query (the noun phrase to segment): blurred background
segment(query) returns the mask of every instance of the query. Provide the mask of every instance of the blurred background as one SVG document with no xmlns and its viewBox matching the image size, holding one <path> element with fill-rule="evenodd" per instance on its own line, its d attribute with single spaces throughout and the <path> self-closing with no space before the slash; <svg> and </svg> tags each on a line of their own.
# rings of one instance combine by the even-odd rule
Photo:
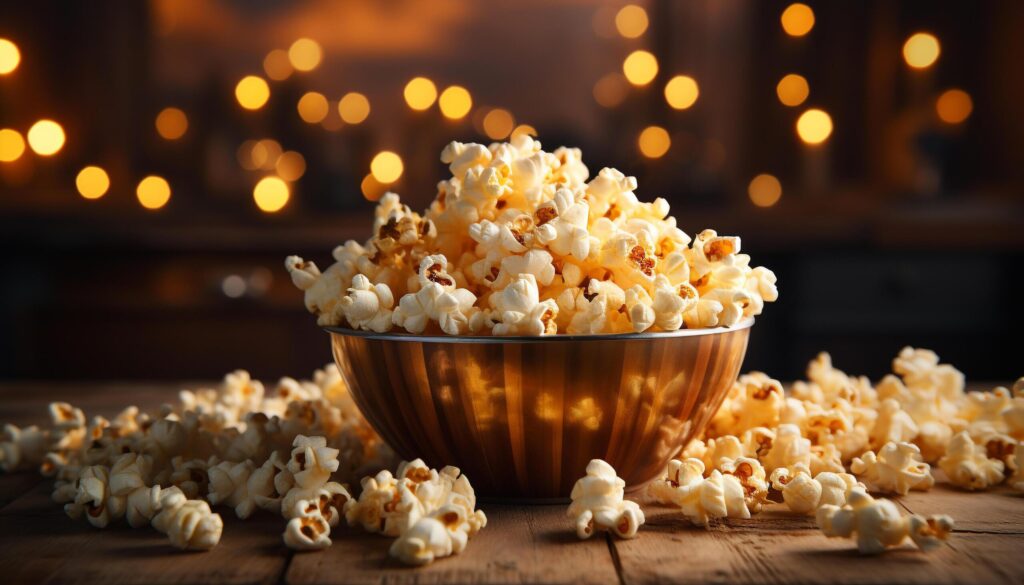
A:
<svg viewBox="0 0 1024 585">
<path fill-rule="evenodd" d="M 638 177 L 641 199 L 668 198 L 682 227 L 691 235 L 707 227 L 743 237 L 743 250 L 778 273 L 781 298 L 756 325 L 746 365 L 791 380 L 819 350 L 829 350 L 840 368 L 879 378 L 903 345 L 930 347 L 973 379 L 1008 382 L 1021 374 L 1024 223 L 1024 1 L 635 0 L 429 0 L 182 0 L 59 2 L 7 2 L 0 26 L 0 379 L 196 379 L 243 367 L 260 377 L 303 376 L 330 360 L 328 343 L 283 270 L 283 257 L 293 252 L 327 265 L 334 244 L 367 237 L 373 201 L 389 188 L 415 207 L 425 207 L 446 170 L 437 157 L 448 140 L 493 142 L 523 131 L 538 135 L 545 147 L 580 146 L 592 174 L 609 165 Z"/>
</svg>

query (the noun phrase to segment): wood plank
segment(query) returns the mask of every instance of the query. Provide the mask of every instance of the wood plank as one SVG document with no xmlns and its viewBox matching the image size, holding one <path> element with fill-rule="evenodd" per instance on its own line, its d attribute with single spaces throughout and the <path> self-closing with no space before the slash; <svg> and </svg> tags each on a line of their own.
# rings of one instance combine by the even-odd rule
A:
<svg viewBox="0 0 1024 585">
<path fill-rule="evenodd" d="M 293 584 L 324 583 L 350 584 L 387 583 L 393 584 L 460 583 L 619 583 L 607 540 L 601 534 L 585 541 L 578 540 L 564 506 L 505 506 L 491 505 L 483 507 L 490 523 L 469 542 L 467 549 L 461 554 L 437 561 L 424 568 L 405 567 L 387 555 L 392 539 L 367 533 L 355 528 L 339 528 L 332 535 L 335 544 L 327 551 L 295 554 L 286 574 L 286 582 Z"/>
<path fill-rule="evenodd" d="M 34 471 L 21 471 L 13 473 L 0 473 L 0 509 L 19 497 L 25 494 L 37 486 L 43 484 L 47 486 L 52 485 L 52 480 L 47 480 Z"/>
<path fill-rule="evenodd" d="M 943 482 L 935 485 L 931 490 L 924 492 L 913 491 L 904 496 L 894 498 L 910 512 L 923 515 L 938 514 L 947 514 L 953 517 L 957 530 L 1000 533 L 1024 535 L 1024 493 L 1016 492 L 1004 485 L 988 491 L 971 492 L 962 490 Z M 1024 538 L 1020 544 L 1024 547 Z M 941 471 L 935 475 L 941 476 Z"/>
<path fill-rule="evenodd" d="M 922 553 L 909 545 L 877 557 L 865 557 L 858 554 L 852 540 L 827 538 L 815 529 L 793 529 L 793 522 L 805 525 L 809 518 L 779 520 L 767 517 L 740 522 L 725 521 L 708 530 L 692 526 L 673 512 L 651 506 L 647 523 L 636 540 L 614 542 L 624 581 L 631 584 L 672 582 L 679 583 L 795 583 L 826 582 L 832 584 L 909 583 L 1020 583 L 1024 578 L 1024 567 L 1012 561 L 1019 552 L 1024 541 L 1018 536 L 962 533 L 954 535 L 951 545 L 929 553 Z"/>
<path fill-rule="evenodd" d="M 3 537 L 3 553 L 0 557 L 0 570 L 4 583 L 144 583 L 157 585 L 179 583 L 278 583 L 291 555 L 281 541 L 282 519 L 264 513 L 247 521 L 237 520 L 229 510 L 220 510 L 226 524 L 220 545 L 208 552 L 180 552 L 170 546 L 165 536 L 149 528 L 132 529 L 123 523 L 102 530 L 96 529 L 83 520 L 76 521 L 69 518 L 49 499 L 49 488 L 43 484 L 0 510 L 0 533 Z"/>
</svg>

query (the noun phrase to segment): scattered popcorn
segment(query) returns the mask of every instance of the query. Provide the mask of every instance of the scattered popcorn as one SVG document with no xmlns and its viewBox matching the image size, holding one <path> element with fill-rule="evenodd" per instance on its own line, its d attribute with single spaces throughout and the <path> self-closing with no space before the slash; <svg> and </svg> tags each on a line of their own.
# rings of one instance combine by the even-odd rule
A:
<svg viewBox="0 0 1024 585">
<path fill-rule="evenodd" d="M 812 478 L 806 467 L 796 466 L 792 470 L 785 468 L 776 468 L 772 473 L 770 479 L 773 488 L 782 494 L 784 502 L 790 510 L 802 514 L 809 514 L 825 505 L 835 505 L 842 506 L 846 503 L 850 493 L 856 487 L 862 487 L 851 474 L 843 473 L 821 472 Z"/>
<path fill-rule="evenodd" d="M 975 444 L 967 431 L 962 431 L 954 436 L 950 442 L 945 455 L 939 460 L 939 466 L 945 473 L 949 482 L 954 485 L 969 490 L 985 489 L 1000 483 L 1004 480 L 1004 464 L 1001 460 L 988 458 L 985 448 Z"/>
<path fill-rule="evenodd" d="M 617 476 L 615 470 L 603 460 L 595 459 L 588 464 L 585 477 L 578 480 L 574 486 L 571 495 L 572 502 L 567 511 L 568 516 L 574 518 L 577 536 L 581 539 L 589 538 L 597 530 L 604 530 L 612 532 L 622 538 L 633 538 L 645 520 L 643 512 L 635 502 L 624 500 L 625 481 Z"/>
<path fill-rule="evenodd" d="M 578 150 L 561 148 L 548 154 L 534 138 L 524 135 L 490 146 L 452 142 L 440 154 L 453 176 L 439 184 L 436 198 L 421 216 L 402 204 L 397 194 L 387 193 L 378 201 L 371 238 L 362 245 L 351 241 L 334 250 L 334 263 L 321 272 L 316 264 L 291 255 L 284 262 L 295 286 L 304 292 L 305 308 L 318 316 L 318 323 L 384 332 L 395 326 L 411 333 L 519 335 L 583 334 L 670 331 L 683 327 L 731 327 L 744 318 L 760 314 L 765 303 L 777 300 L 776 276 L 767 268 L 750 266 L 750 256 L 740 253 L 740 239 L 705 229 L 693 240 L 678 227 L 664 198 L 645 204 L 635 196 L 636 179 L 606 167 L 591 180 Z"/>
<path fill-rule="evenodd" d="M 49 439 L 47 434 L 34 425 L 22 429 L 14 425 L 6 424 L 3 429 L 2 441 L 0 441 L 0 469 L 7 472 L 25 468 L 35 467 L 41 464 L 46 453 Z"/>
<path fill-rule="evenodd" d="M 1016 491 L 1024 492 L 1024 442 L 1019 442 L 1015 448 L 1014 457 L 1013 474 L 1007 478 L 1007 483 Z"/>
<path fill-rule="evenodd" d="M 918 446 L 905 442 L 888 442 L 876 454 L 872 451 L 865 452 L 861 457 L 853 459 L 850 466 L 853 473 L 868 483 L 874 490 L 905 495 L 911 490 L 929 490 L 934 484 L 934 479 L 931 474 L 929 465 L 923 461 Z"/>
<path fill-rule="evenodd" d="M 218 544 L 223 530 L 223 522 L 220 515 L 212 512 L 207 501 L 185 499 L 183 494 L 174 494 L 173 497 L 162 498 L 160 512 L 153 518 L 153 526 L 168 536 L 172 545 L 183 550 L 209 550 Z"/>
<path fill-rule="evenodd" d="M 718 518 L 750 518 L 750 511 L 747 507 L 744 486 L 736 475 L 724 475 L 715 468 L 708 477 L 704 477 L 704 463 L 698 459 L 673 460 L 668 463 L 665 477 L 648 484 L 648 493 L 659 502 L 676 506 L 694 524 L 708 526 L 710 520 Z"/>
<path fill-rule="evenodd" d="M 323 550 L 332 544 L 330 537 L 330 523 L 321 515 L 318 503 L 305 500 L 298 502 L 296 507 L 299 511 L 298 515 L 290 519 L 283 534 L 284 543 L 289 548 L 297 550 Z"/>
<path fill-rule="evenodd" d="M 880 554 L 889 547 L 898 546 L 909 536 L 921 550 L 928 551 L 938 547 L 953 530 L 953 519 L 943 515 L 924 517 L 914 515 L 904 518 L 895 504 L 888 500 L 876 500 L 861 489 L 854 489 L 850 494 L 848 504 L 842 507 L 827 504 L 819 508 L 816 515 L 818 525 L 826 536 L 856 538 L 860 554 Z"/>
<path fill-rule="evenodd" d="M 433 562 L 434 560 L 462 552 L 466 547 L 470 533 L 470 523 L 466 520 L 465 509 L 453 504 L 446 504 L 419 520 L 394 541 L 389 550 L 390 555 L 409 565 L 424 565 Z"/>
</svg>

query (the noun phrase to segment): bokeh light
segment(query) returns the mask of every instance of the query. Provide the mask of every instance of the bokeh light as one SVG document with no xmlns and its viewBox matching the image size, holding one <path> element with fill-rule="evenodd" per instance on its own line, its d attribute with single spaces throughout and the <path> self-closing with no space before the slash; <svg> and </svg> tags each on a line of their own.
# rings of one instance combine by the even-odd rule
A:
<svg viewBox="0 0 1024 585">
<path fill-rule="evenodd" d="M 153 174 L 142 179 L 139 183 L 136 189 L 137 198 L 140 204 L 145 208 L 151 210 L 156 210 L 165 206 L 171 197 L 171 190 L 169 185 L 166 180 Z"/>
<path fill-rule="evenodd" d="M 253 146 L 250 154 L 252 163 L 256 169 L 273 170 L 278 159 L 282 153 L 282 147 L 276 140 L 270 139 L 263 139 L 256 142 Z"/>
<path fill-rule="evenodd" d="M 316 92 L 306 92 L 299 100 L 297 104 L 297 110 L 302 120 L 308 123 L 313 124 L 319 123 L 327 116 L 329 109 L 328 101 L 323 94 Z"/>
<path fill-rule="evenodd" d="M 961 89 L 953 88 L 942 93 L 936 101 L 936 113 L 941 120 L 949 124 L 958 124 L 963 122 L 969 117 L 973 110 L 973 101 L 969 94 Z"/>
<path fill-rule="evenodd" d="M 44 156 L 49 156 L 57 153 L 63 146 L 65 142 L 65 134 L 62 127 L 56 122 L 52 120 L 39 120 L 29 130 L 27 134 L 28 143 L 32 150 L 38 154 Z"/>
<path fill-rule="evenodd" d="M 386 186 L 375 179 L 372 173 L 365 176 L 361 183 L 361 190 L 365 198 L 369 201 L 374 202 L 379 200 L 386 191 Z"/>
<path fill-rule="evenodd" d="M 319 44 L 314 40 L 307 38 L 300 38 L 291 45 L 288 51 L 288 57 L 291 64 L 294 69 L 301 72 L 307 72 L 313 70 L 320 64 L 322 57 L 322 50 Z"/>
<path fill-rule="evenodd" d="M 270 94 L 269 86 L 263 78 L 253 75 L 249 75 L 241 79 L 235 87 L 235 93 L 238 103 L 244 108 L 250 110 L 258 110 L 266 104 L 269 98 Z"/>
<path fill-rule="evenodd" d="M 25 143 L 21 134 L 15 130 L 6 128 L 0 130 L 0 162 L 12 162 L 20 158 L 24 152 L 25 148 Z"/>
<path fill-rule="evenodd" d="M 412 110 L 422 111 L 430 108 L 437 99 L 437 88 L 433 81 L 424 77 L 415 77 L 407 83 L 404 89 L 404 97 L 406 102 Z"/>
<path fill-rule="evenodd" d="M 643 50 L 636 50 L 626 57 L 623 63 L 623 72 L 627 80 L 631 83 L 638 86 L 643 86 L 649 84 L 656 76 L 658 72 L 658 63 L 656 57 L 650 52 Z"/>
<path fill-rule="evenodd" d="M 385 184 L 389 184 L 398 180 L 401 176 L 404 170 L 404 166 L 402 160 L 399 155 L 391 151 L 380 151 L 372 160 L 370 166 L 371 173 L 378 182 Z"/>
<path fill-rule="evenodd" d="M 496 108 L 489 111 L 483 119 L 482 123 L 485 134 L 493 140 L 502 140 L 509 136 L 515 125 L 514 118 L 510 112 L 501 108 Z"/>
<path fill-rule="evenodd" d="M 815 16 L 813 11 L 808 5 L 800 3 L 795 3 L 788 6 L 783 12 L 780 19 L 784 31 L 789 35 L 795 37 L 801 37 L 809 33 L 812 29 L 815 23 Z"/>
<path fill-rule="evenodd" d="M 665 86 L 664 93 L 666 100 L 671 107 L 678 110 L 684 110 L 689 108 L 697 101 L 699 94 L 699 88 L 697 82 L 691 77 L 683 75 L 677 75 L 670 80 Z"/>
<path fill-rule="evenodd" d="M 538 137 L 538 132 L 532 125 L 526 124 L 520 124 L 513 129 L 510 135 L 513 138 L 522 135 L 529 135 L 534 137 Z"/>
<path fill-rule="evenodd" d="M 221 285 L 221 289 L 224 295 L 230 298 L 239 298 L 245 295 L 248 287 L 244 278 L 236 274 L 230 274 L 223 279 Z"/>
<path fill-rule="evenodd" d="M 602 77 L 595 85 L 593 91 L 593 95 L 596 102 L 600 105 L 607 108 L 612 108 L 621 104 L 626 98 L 628 91 L 628 84 L 624 76 L 618 72 L 612 72 Z"/>
<path fill-rule="evenodd" d="M 903 56 L 905 61 L 910 67 L 918 69 L 926 68 L 935 63 L 941 52 L 940 44 L 937 38 L 932 34 L 923 32 L 919 32 L 910 36 L 904 44 L 903 49 Z"/>
<path fill-rule="evenodd" d="M 76 177 L 76 186 L 78 191 L 83 198 L 91 200 L 99 199 L 108 191 L 110 184 L 109 177 L 105 170 L 97 166 L 86 166 L 80 171 Z"/>
<path fill-rule="evenodd" d="M 304 158 L 299 152 L 293 151 L 286 151 L 279 156 L 275 164 L 275 170 L 279 176 L 286 181 L 292 182 L 297 180 L 302 177 L 306 169 L 306 163 Z"/>
<path fill-rule="evenodd" d="M 626 38 L 633 39 L 642 36 L 649 26 L 649 21 L 647 13 L 643 7 L 632 4 L 624 5 L 616 14 L 615 19 L 615 26 L 620 35 Z"/>
<path fill-rule="evenodd" d="M 778 83 L 776 87 L 777 96 L 782 104 L 791 107 L 800 105 L 809 97 L 809 85 L 807 81 L 803 76 L 796 74 L 787 74 Z"/>
<path fill-rule="evenodd" d="M 269 213 L 274 213 L 281 210 L 288 202 L 290 198 L 290 191 L 288 185 L 282 178 L 274 176 L 263 177 L 254 187 L 253 192 L 253 198 L 258 208 L 262 211 Z"/>
<path fill-rule="evenodd" d="M 281 81 L 286 79 L 292 74 L 294 70 L 289 58 L 288 52 L 282 49 L 276 49 L 269 52 L 264 59 L 263 64 L 264 71 L 269 79 L 277 81 Z"/>
<path fill-rule="evenodd" d="M 637 141 L 640 152 L 647 158 L 655 159 L 660 158 L 666 154 L 671 146 L 671 139 L 667 131 L 663 128 L 659 126 L 649 126 L 640 133 Z"/>
<path fill-rule="evenodd" d="M 750 199 L 753 204 L 759 207 L 770 207 L 776 204 L 782 196 L 782 189 L 780 181 L 774 176 L 770 174 L 759 174 L 752 179 L 748 186 L 748 194 Z"/>
<path fill-rule="evenodd" d="M 180 109 L 173 107 L 166 107 L 156 117 L 155 124 L 158 134 L 163 138 L 167 140 L 175 140 L 183 136 L 186 132 L 188 128 L 188 120 L 186 114 Z"/>
<path fill-rule="evenodd" d="M 371 109 L 370 102 L 366 96 L 357 92 L 349 92 L 342 97 L 338 103 L 338 110 L 340 117 L 345 123 L 354 125 L 362 122 L 369 116 Z"/>
<path fill-rule="evenodd" d="M 441 93 L 439 100 L 439 107 L 443 115 L 447 118 L 454 120 L 458 120 L 464 118 L 470 111 L 472 107 L 472 98 L 470 93 L 466 88 L 459 86 L 450 86 Z"/>
<path fill-rule="evenodd" d="M 796 125 L 797 132 L 801 140 L 808 144 L 815 145 L 819 144 L 828 139 L 831 134 L 833 129 L 833 125 L 831 117 L 825 111 L 818 109 L 809 109 L 802 114 L 798 119 Z"/>
<path fill-rule="evenodd" d="M 20 63 L 21 57 L 20 52 L 16 44 L 5 38 L 0 38 L 0 75 L 6 75 L 11 73 L 17 68 Z"/>
</svg>

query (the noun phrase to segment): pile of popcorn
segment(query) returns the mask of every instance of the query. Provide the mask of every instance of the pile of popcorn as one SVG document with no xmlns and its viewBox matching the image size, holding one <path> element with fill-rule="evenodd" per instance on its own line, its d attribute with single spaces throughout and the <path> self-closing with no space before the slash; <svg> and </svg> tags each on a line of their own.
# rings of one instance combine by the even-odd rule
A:
<svg viewBox="0 0 1024 585">
<path fill-rule="evenodd" d="M 331 544 L 330 532 L 344 517 L 350 525 L 397 537 L 391 553 L 405 563 L 420 564 L 464 550 L 468 538 L 487 524 L 468 479 L 453 467 L 432 471 L 420 460 L 400 464 L 396 474 L 378 470 L 394 461 L 394 456 L 361 415 L 335 365 L 316 371 L 312 381 L 282 380 L 270 391 L 242 370 L 228 374 L 219 388 L 180 392 L 179 401 L 150 415 L 131 405 L 111 420 L 96 415 L 89 421 L 82 410 L 64 402 L 50 404 L 50 428 L 5 426 L 0 444 L 0 470 L 36 469 L 54 480 L 53 500 L 72 518 L 84 518 L 98 529 L 123 520 L 133 527 L 152 525 L 180 549 L 207 550 L 220 543 L 224 520 L 210 506 L 230 507 L 241 520 L 262 509 L 288 519 L 283 538 L 285 545 L 298 550 L 323 549 Z M 377 475 L 362 479 L 362 492 L 356 500 L 341 481 L 351 481 L 370 470 Z"/>
<path fill-rule="evenodd" d="M 823 352 L 808 365 L 808 381 L 795 383 L 788 396 L 779 382 L 760 372 L 739 377 L 702 438 L 692 441 L 667 467 L 665 475 L 646 488 L 652 500 L 675 507 L 693 523 L 706 526 L 716 518 L 749 518 L 774 499 L 798 514 L 813 514 L 827 536 L 856 537 L 860 552 L 874 555 L 909 538 L 923 550 L 933 549 L 952 532 L 953 520 L 947 516 L 903 516 L 892 501 L 874 498 L 867 493 L 904 495 L 911 490 L 928 490 L 936 483 L 930 466 L 938 465 L 948 483 L 963 490 L 984 490 L 1004 483 L 1024 493 L 1024 377 L 1010 390 L 1001 386 L 989 392 L 964 392 L 964 375 L 929 351 L 907 347 L 893 360 L 893 371 L 875 387 L 864 377 L 852 377 L 833 367 L 829 355 Z M 622 500 L 622 482 L 605 462 L 595 460 L 575 488 L 569 514 L 576 518 L 578 535 L 586 537 L 597 527 L 625 537 L 633 537 L 644 516 L 633 502 Z"/>
<path fill-rule="evenodd" d="M 483 145 L 452 142 L 441 153 L 441 161 L 449 165 L 452 177 L 439 183 L 435 200 L 422 215 L 413 211 L 393 193 L 384 194 L 376 209 L 372 237 L 363 245 L 351 240 L 333 251 L 334 263 L 321 272 L 316 264 L 293 255 L 284 261 L 295 285 L 305 292 L 305 304 L 321 324 L 384 332 L 396 326 L 410 333 L 529 335 L 618 333 L 732 326 L 744 318 L 760 314 L 765 303 L 777 300 L 776 276 L 768 268 L 751 266 L 749 256 L 740 252 L 740 239 L 705 230 L 692 239 L 678 227 L 665 199 L 641 203 L 635 194 L 636 180 L 608 167 L 591 179 L 578 149 L 558 148 L 552 153 L 543 151 L 539 142 L 525 134 L 506 142 Z"/>
</svg>

